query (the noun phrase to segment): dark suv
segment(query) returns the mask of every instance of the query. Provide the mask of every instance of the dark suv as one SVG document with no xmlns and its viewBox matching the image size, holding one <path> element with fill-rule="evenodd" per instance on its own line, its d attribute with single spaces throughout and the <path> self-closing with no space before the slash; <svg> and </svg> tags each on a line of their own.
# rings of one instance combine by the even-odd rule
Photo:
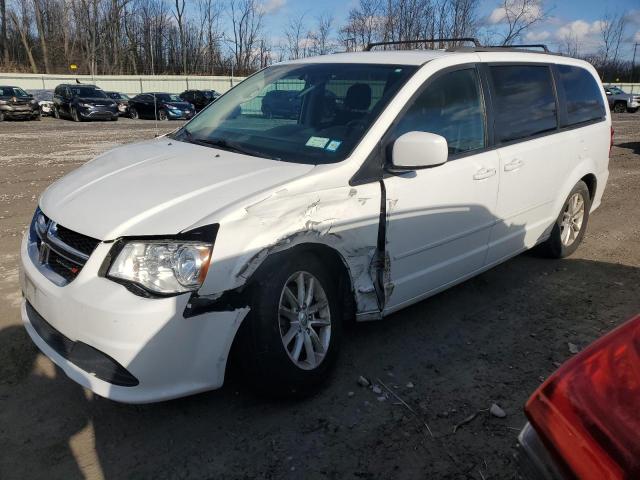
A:
<svg viewBox="0 0 640 480">
<path fill-rule="evenodd" d="M 178 95 L 167 93 L 145 93 L 140 94 L 129 100 L 129 111 L 131 119 L 144 118 L 148 118 L 161 120 L 176 119 L 191 119 L 195 113 L 195 108 L 193 104 L 183 101 Z"/>
<path fill-rule="evenodd" d="M 94 85 L 84 84 L 61 84 L 55 88 L 53 100 L 54 104 L 53 113 L 56 118 L 68 117 L 77 122 L 88 120 L 98 119 L 116 121 L 118 120 L 118 104 L 113 100 L 108 98 L 103 90 Z"/>
<path fill-rule="evenodd" d="M 222 95 L 214 90 L 188 90 L 183 92 L 179 96 L 181 99 L 194 105 L 197 113 Z"/>
<path fill-rule="evenodd" d="M 0 86 L 0 122 L 6 118 L 25 119 L 41 120 L 40 108 L 37 100 L 34 99 L 33 96 L 25 92 L 22 88 L 13 86 Z"/>
</svg>

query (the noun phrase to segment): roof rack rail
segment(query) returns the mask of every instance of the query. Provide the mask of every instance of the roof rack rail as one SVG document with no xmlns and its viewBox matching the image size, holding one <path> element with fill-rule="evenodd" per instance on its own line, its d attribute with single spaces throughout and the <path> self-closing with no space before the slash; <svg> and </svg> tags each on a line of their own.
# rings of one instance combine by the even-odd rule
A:
<svg viewBox="0 0 640 480">
<path fill-rule="evenodd" d="M 371 51 L 375 47 L 379 46 L 396 45 L 410 44 L 421 43 L 429 43 L 452 42 L 472 42 L 476 48 L 482 46 L 479 41 L 475 38 L 471 37 L 463 37 L 459 38 L 439 38 L 425 39 L 405 40 L 393 41 L 377 42 L 369 43 L 363 51 Z"/>
<path fill-rule="evenodd" d="M 500 48 L 539 48 L 543 50 L 544 52 L 548 53 L 550 52 L 546 44 L 513 44 L 511 45 L 506 45 L 498 47 Z"/>
</svg>

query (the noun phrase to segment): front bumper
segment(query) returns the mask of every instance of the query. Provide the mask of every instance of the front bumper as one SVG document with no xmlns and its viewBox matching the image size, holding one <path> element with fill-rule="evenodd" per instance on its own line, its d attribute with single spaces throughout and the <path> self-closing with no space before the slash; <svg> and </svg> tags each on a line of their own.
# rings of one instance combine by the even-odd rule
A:
<svg viewBox="0 0 640 480">
<path fill-rule="evenodd" d="M 70 283 L 60 288 L 44 276 L 28 255 L 26 234 L 21 249 L 21 269 L 20 282 L 25 299 L 22 306 L 22 318 L 28 333 L 36 345 L 73 380 L 101 396 L 125 403 L 147 403 L 166 400 L 220 387 L 223 383 L 228 354 L 238 328 L 249 309 L 245 308 L 222 312 L 212 312 L 185 319 L 183 313 L 189 299 L 189 294 L 160 299 L 149 299 L 136 296 L 122 286 L 98 275 L 98 270 L 112 244 L 100 243 L 76 278 Z M 139 383 L 126 386 L 102 373 L 95 364 L 99 358 L 109 358 Z M 34 323 L 31 308 L 58 334 L 71 343 L 61 349 L 59 343 Z M 94 352 L 85 363 L 71 354 L 75 349 L 72 344 L 84 346 L 83 358 L 87 356 L 85 345 Z"/>
<path fill-rule="evenodd" d="M 79 107 L 78 111 L 81 117 L 85 119 L 112 119 L 118 117 L 118 111 L 117 107 L 99 108 L 101 107 Z"/>
<path fill-rule="evenodd" d="M 172 119 L 191 119 L 194 115 L 194 111 L 190 110 L 176 110 L 166 109 L 169 118 Z"/>
<path fill-rule="evenodd" d="M 40 115 L 39 108 L 34 108 L 28 105 L 22 106 L 18 106 L 4 105 L 0 107 L 0 111 L 4 114 L 6 118 L 29 118 L 34 117 Z"/>
</svg>

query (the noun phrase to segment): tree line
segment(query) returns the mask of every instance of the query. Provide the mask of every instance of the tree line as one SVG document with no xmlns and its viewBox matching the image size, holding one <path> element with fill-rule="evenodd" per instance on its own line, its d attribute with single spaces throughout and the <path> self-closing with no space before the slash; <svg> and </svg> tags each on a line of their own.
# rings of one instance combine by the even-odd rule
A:
<svg viewBox="0 0 640 480">
<path fill-rule="evenodd" d="M 22 71 L 36 73 L 69 73 L 70 64 L 77 65 L 77 74 L 135 74 L 246 75 L 274 62 L 336 52 L 361 50 L 372 42 L 400 41 L 421 38 L 441 38 L 480 37 L 484 44 L 509 45 L 523 38 L 526 32 L 549 15 L 541 0 L 503 0 L 498 4 L 504 12 L 500 30 L 494 31 L 481 24 L 478 13 L 480 0 L 359 0 L 344 19 L 337 19 L 328 11 L 316 17 L 308 14 L 277 12 L 287 17 L 283 31 L 269 32 L 265 27 L 265 16 L 269 14 L 268 5 L 259 0 L 0 0 L 0 64 L 4 71 Z M 624 16 L 618 15 L 607 19 L 602 28 L 602 48 L 589 58 L 605 75 L 628 75 L 629 63 L 620 60 L 619 52 L 625 29 Z M 563 48 L 568 55 L 579 56 L 579 41 L 568 37 Z M 427 48 L 449 47 L 459 42 L 441 42 L 423 45 Z M 414 48 L 418 45 L 410 44 L 392 48 Z"/>
</svg>

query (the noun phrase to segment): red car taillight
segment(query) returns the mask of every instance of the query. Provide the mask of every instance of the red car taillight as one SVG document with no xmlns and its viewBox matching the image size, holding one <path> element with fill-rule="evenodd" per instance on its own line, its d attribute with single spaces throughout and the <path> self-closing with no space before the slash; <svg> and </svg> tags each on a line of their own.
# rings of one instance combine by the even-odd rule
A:
<svg viewBox="0 0 640 480">
<path fill-rule="evenodd" d="M 637 316 L 601 339 L 567 362 L 544 383 L 526 403 L 525 412 L 531 423 L 557 461 L 572 475 L 583 480 L 630 479 L 640 478 L 640 316 Z"/>
</svg>

